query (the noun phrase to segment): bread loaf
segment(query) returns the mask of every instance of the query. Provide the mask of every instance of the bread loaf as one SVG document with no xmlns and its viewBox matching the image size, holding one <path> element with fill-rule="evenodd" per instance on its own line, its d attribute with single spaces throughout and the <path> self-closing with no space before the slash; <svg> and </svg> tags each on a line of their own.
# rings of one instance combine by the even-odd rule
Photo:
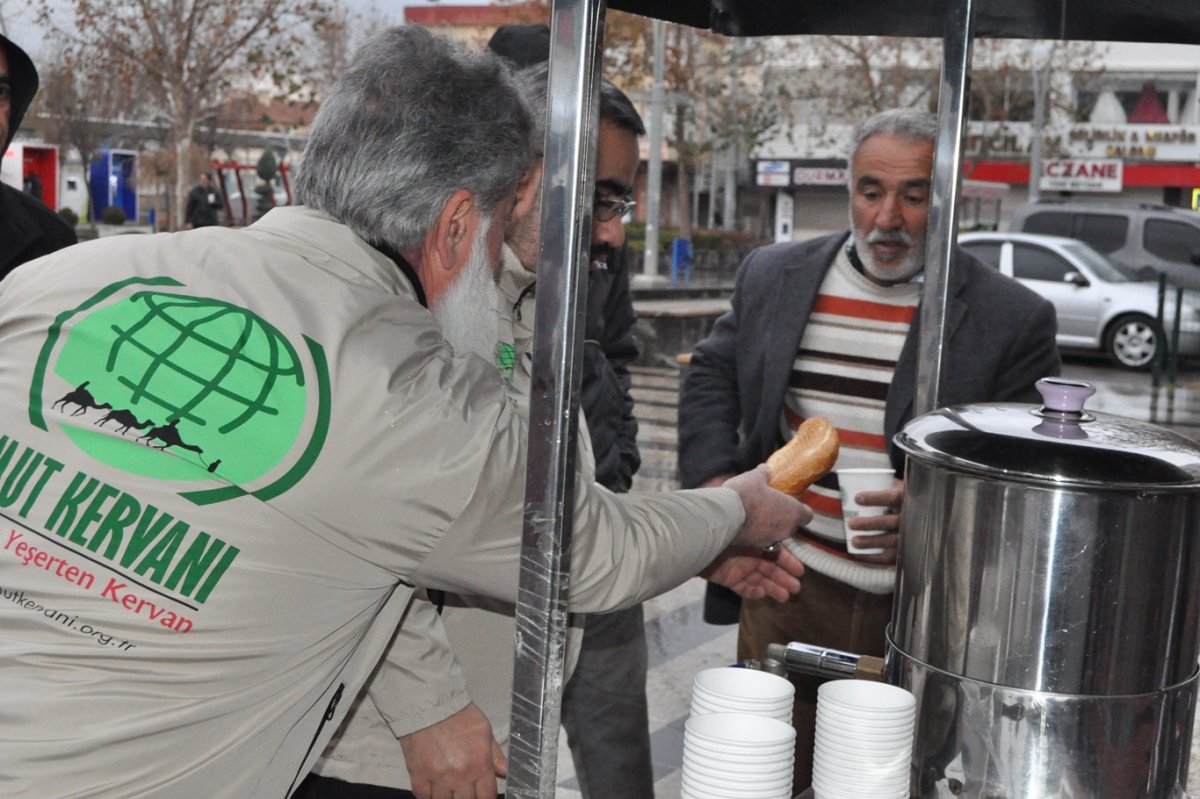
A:
<svg viewBox="0 0 1200 799">
<path fill-rule="evenodd" d="M 771 474 L 769 485 L 775 489 L 798 498 L 814 482 L 833 468 L 839 452 L 839 440 L 836 428 L 824 417 L 811 417 L 803 422 L 796 430 L 791 440 L 771 455 L 767 461 Z"/>
</svg>

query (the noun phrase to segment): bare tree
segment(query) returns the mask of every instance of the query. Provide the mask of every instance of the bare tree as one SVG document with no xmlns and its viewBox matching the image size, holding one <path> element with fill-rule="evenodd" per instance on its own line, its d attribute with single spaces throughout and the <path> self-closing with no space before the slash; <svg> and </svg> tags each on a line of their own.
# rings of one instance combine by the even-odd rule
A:
<svg viewBox="0 0 1200 799">
<path fill-rule="evenodd" d="M 112 3 L 105 0 L 67 0 L 71 14 L 63 14 L 62 3 L 51 0 L 35 0 L 39 22 L 62 37 L 68 57 L 76 64 L 87 64 L 91 80 L 109 81 L 128 92 L 140 77 L 148 82 L 163 125 L 168 126 L 170 146 L 175 155 L 175 225 L 182 224 L 181 202 L 194 166 L 191 162 L 192 146 L 198 122 L 215 113 L 232 86 L 254 80 L 289 94 L 302 89 L 306 82 L 303 44 L 312 31 L 320 31 L 334 24 L 326 0 L 132 0 L 126 3 Z"/>
<path fill-rule="evenodd" d="M 752 41 L 710 36 L 709 46 L 703 50 L 703 58 L 697 69 L 697 114 L 700 127 L 696 136 L 715 160 L 723 153 L 729 155 L 729 170 L 733 170 L 744 161 L 762 144 L 778 133 L 787 134 L 792 97 L 786 86 L 768 84 L 765 79 L 771 59 L 770 51 Z M 735 175 L 728 175 L 725 202 L 727 210 L 722 219 L 722 227 L 734 229 L 736 194 L 734 187 Z M 710 194 L 710 203 L 715 203 L 716 186 Z"/>
<path fill-rule="evenodd" d="M 770 84 L 786 88 L 795 99 L 793 121 L 819 130 L 828 122 L 853 122 L 873 113 L 891 108 L 916 107 L 935 111 L 942 51 L 941 40 L 866 36 L 821 36 L 790 40 L 790 50 L 776 50 L 780 62 L 770 70 Z M 968 113 L 971 120 L 1002 125 L 1013 122 L 1030 122 L 1033 114 L 1033 89 L 1029 43 L 1024 41 L 980 39 L 974 44 Z M 1067 42 L 1055 50 L 1051 71 L 1072 76 L 1072 80 L 1053 83 L 1046 103 L 1066 117 L 1078 116 L 1078 91 L 1097 84 L 1101 75 L 1105 46 L 1090 42 Z M 989 137 L 976 137 L 982 146 L 979 155 L 985 155 Z"/>
<path fill-rule="evenodd" d="M 114 82 L 92 79 L 85 68 L 74 60 L 72 51 L 52 41 L 52 54 L 43 64 L 41 71 L 41 88 L 36 99 L 32 114 L 39 118 L 42 135 L 49 141 L 58 145 L 60 162 L 65 162 L 69 147 L 77 152 L 82 166 L 89 209 L 91 201 L 91 166 L 97 152 L 108 138 L 115 124 L 138 110 L 137 98 L 143 95 L 139 92 L 126 93 Z"/>
<path fill-rule="evenodd" d="M 678 159 L 677 183 L 678 215 L 682 236 L 691 236 L 691 214 L 688 208 L 689 184 L 702 160 L 733 152 L 735 162 L 748 157 L 752 150 L 780 127 L 787 127 L 790 96 L 788 88 L 765 83 L 771 52 L 756 44 L 668 23 L 664 78 L 664 86 L 673 112 L 671 141 Z M 605 73 L 624 87 L 646 93 L 650 89 L 652 45 L 650 21 L 639 16 L 614 11 L 606 20 Z M 725 218 L 724 224 L 731 227 L 734 220 Z"/>
<path fill-rule="evenodd" d="M 374 33 L 398 22 L 375 6 L 362 10 L 353 10 L 337 0 L 332 0 L 327 17 L 327 23 L 315 31 L 309 45 L 307 57 L 312 66 L 309 72 L 312 97 L 319 100 L 345 71 L 352 54 L 364 40 Z"/>
</svg>

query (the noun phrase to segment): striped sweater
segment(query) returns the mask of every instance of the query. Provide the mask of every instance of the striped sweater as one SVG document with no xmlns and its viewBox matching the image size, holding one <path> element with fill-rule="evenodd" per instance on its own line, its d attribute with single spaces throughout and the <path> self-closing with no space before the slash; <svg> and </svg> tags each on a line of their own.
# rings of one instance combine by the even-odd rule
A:
<svg viewBox="0 0 1200 799">
<path fill-rule="evenodd" d="M 843 247 L 823 281 L 796 354 L 780 424 L 781 440 L 787 440 L 805 417 L 826 416 L 837 428 L 842 445 L 836 468 L 877 467 L 891 468 L 883 432 L 886 397 L 896 364 L 919 303 L 921 291 L 920 282 L 880 287 L 856 271 Z M 832 472 L 812 486 L 802 499 L 815 511 L 813 523 L 788 544 L 794 553 L 811 568 L 866 591 L 885 594 L 893 590 L 894 569 L 853 559 L 847 554 L 837 480 Z"/>
</svg>

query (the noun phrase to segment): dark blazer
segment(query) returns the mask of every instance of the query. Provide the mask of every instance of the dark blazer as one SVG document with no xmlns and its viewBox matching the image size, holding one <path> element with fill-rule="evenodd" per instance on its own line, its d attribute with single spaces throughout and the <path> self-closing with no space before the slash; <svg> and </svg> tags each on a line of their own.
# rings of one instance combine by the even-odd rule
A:
<svg viewBox="0 0 1200 799">
<path fill-rule="evenodd" d="M 679 468 L 683 488 L 695 487 L 718 475 L 742 472 L 764 462 L 782 442 L 778 424 L 797 350 L 821 284 L 838 251 L 849 236 L 849 231 L 805 242 L 777 244 L 755 250 L 739 268 L 731 309 L 717 320 L 710 335 L 696 346 L 687 370 L 679 408 Z M 1056 343 L 1056 317 L 1052 304 L 958 249 L 948 291 L 945 352 L 941 405 L 994 401 L 1039 401 L 1034 384 L 1041 377 L 1060 374 L 1061 362 Z M 913 416 L 919 327 L 919 314 L 903 345 L 885 404 L 884 430 L 893 467 L 902 474 L 904 457 L 892 437 Z M 717 624 L 737 623 L 739 602 L 736 593 L 709 584 L 704 611 L 705 621 Z"/>
<path fill-rule="evenodd" d="M 820 286 L 848 232 L 803 242 L 772 245 L 755 250 L 739 268 L 731 310 L 717 320 L 710 335 L 696 346 L 687 372 L 679 408 L 679 464 L 683 488 L 694 487 L 719 474 L 743 472 L 764 461 L 781 443 L 779 421 L 797 349 Z M 958 250 L 948 292 L 946 356 L 943 365 L 942 405 L 995 401 L 1038 401 L 1035 380 L 1061 372 L 1054 308 L 1047 300 Z M 917 317 L 904 344 L 886 402 L 884 431 L 894 467 L 901 472 L 904 457 L 891 439 L 913 415 L 919 326 Z"/>
</svg>

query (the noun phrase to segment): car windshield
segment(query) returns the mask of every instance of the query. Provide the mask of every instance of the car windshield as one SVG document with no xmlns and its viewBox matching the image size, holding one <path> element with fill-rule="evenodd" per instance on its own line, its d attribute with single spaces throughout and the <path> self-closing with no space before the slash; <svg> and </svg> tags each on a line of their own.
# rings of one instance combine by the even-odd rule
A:
<svg viewBox="0 0 1200 799">
<path fill-rule="evenodd" d="M 1131 282 L 1135 280 L 1108 258 L 1086 244 L 1079 242 L 1073 242 L 1062 247 L 1082 262 L 1100 279 L 1107 282 Z"/>
</svg>

